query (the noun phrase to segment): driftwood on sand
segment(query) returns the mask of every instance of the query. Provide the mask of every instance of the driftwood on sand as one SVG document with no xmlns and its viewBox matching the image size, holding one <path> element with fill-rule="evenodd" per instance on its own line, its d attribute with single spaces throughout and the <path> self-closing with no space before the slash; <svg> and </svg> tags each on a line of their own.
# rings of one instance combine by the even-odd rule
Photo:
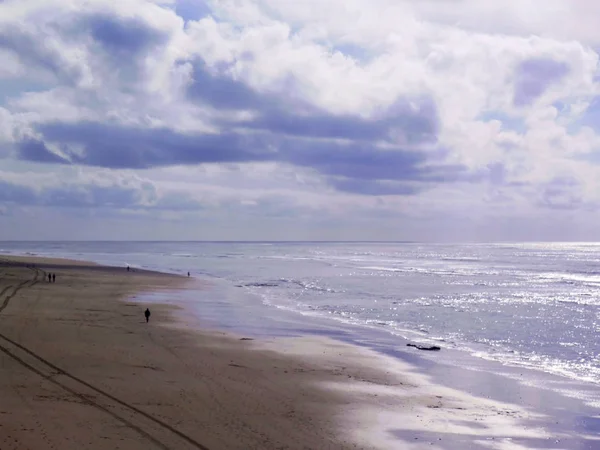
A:
<svg viewBox="0 0 600 450">
<path fill-rule="evenodd" d="M 437 351 L 441 350 L 441 347 L 437 346 L 424 346 L 416 344 L 409 343 L 407 346 L 412 347 L 414 347 L 420 350 L 433 351 Z"/>
</svg>

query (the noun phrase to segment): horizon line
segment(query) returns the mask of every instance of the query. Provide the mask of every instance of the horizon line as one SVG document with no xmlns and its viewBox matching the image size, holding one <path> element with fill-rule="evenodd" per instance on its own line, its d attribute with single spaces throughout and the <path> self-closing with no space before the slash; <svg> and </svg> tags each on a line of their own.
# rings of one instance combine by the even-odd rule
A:
<svg viewBox="0 0 600 450">
<path fill-rule="evenodd" d="M 593 241 L 569 240 L 525 240 L 521 241 L 513 240 L 483 241 L 428 241 L 406 240 L 143 240 L 111 239 L 81 239 L 69 240 L 59 239 L 55 240 L 51 239 L 42 239 L 22 240 L 0 240 L 0 243 L 92 243 L 117 243 L 121 242 L 140 243 L 380 243 L 403 244 L 445 244 L 449 245 L 456 244 L 527 244 L 548 243 L 583 244 L 600 243 L 598 240 Z"/>
</svg>

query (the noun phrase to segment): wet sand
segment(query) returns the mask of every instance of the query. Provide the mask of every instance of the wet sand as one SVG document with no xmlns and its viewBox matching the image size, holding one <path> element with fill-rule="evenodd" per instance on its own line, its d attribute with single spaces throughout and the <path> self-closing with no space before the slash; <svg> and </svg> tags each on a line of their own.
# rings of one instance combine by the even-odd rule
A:
<svg viewBox="0 0 600 450">
<path fill-rule="evenodd" d="M 486 448 L 512 448 L 505 436 L 538 439 L 552 438 L 545 430 L 526 428 L 522 422 L 533 414 L 515 406 L 486 400 L 434 384 L 408 364 L 362 348 L 319 337 L 251 340 L 214 330 L 190 330 L 179 326 L 173 317 L 173 306 L 151 304 L 152 315 L 147 325 L 142 314 L 147 305 L 135 303 L 135 297 L 144 292 L 187 288 L 186 277 L 106 267 L 73 261 L 32 258 L 1 257 L 0 264 L 0 450 L 45 449 L 296 449 L 445 448 L 441 436 L 463 434 L 475 440 L 479 435 Z M 397 430 L 427 430 L 427 442 L 409 442 L 398 434 Z M 47 272 L 56 273 L 56 283 L 47 282 Z"/>
</svg>

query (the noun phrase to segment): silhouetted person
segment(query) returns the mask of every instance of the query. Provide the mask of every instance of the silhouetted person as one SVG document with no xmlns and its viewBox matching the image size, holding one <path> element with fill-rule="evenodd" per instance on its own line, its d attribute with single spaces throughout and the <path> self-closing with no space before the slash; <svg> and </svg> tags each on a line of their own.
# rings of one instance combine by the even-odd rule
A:
<svg viewBox="0 0 600 450">
<path fill-rule="evenodd" d="M 189 277 L 190 277 L 190 273 L 188 270 L 187 275 Z"/>
<path fill-rule="evenodd" d="M 151 314 L 149 309 L 147 308 L 144 313 L 146 320 L 147 324 L 149 320 Z"/>
<path fill-rule="evenodd" d="M 130 269 L 129 264 L 127 267 L 127 270 L 129 273 Z"/>
<path fill-rule="evenodd" d="M 54 272 L 52 275 L 52 282 L 55 282 L 56 276 Z"/>
<path fill-rule="evenodd" d="M 50 272 L 48 275 L 48 282 L 51 282 L 52 281 Z"/>
</svg>

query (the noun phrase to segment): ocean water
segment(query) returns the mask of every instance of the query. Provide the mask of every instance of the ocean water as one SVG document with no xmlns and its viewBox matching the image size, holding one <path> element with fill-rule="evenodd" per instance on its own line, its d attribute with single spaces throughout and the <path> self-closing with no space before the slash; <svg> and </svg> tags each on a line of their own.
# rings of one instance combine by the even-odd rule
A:
<svg viewBox="0 0 600 450">
<path fill-rule="evenodd" d="M 407 339 L 467 352 L 475 358 L 494 361 L 506 367 L 524 367 L 560 377 L 566 381 L 597 387 L 600 383 L 600 243 L 460 244 L 451 245 L 396 243 L 227 243 L 169 242 L 0 242 L 0 253 L 50 255 L 180 273 L 191 271 L 194 276 L 214 280 L 224 292 L 241 292 L 248 297 L 224 294 L 228 310 L 241 325 L 253 303 L 242 298 L 257 299 L 256 308 L 268 309 L 276 319 L 278 310 L 288 318 L 295 313 L 300 321 L 329 321 L 337 326 L 351 326 L 354 331 L 378 329 L 392 340 Z"/>
</svg>

